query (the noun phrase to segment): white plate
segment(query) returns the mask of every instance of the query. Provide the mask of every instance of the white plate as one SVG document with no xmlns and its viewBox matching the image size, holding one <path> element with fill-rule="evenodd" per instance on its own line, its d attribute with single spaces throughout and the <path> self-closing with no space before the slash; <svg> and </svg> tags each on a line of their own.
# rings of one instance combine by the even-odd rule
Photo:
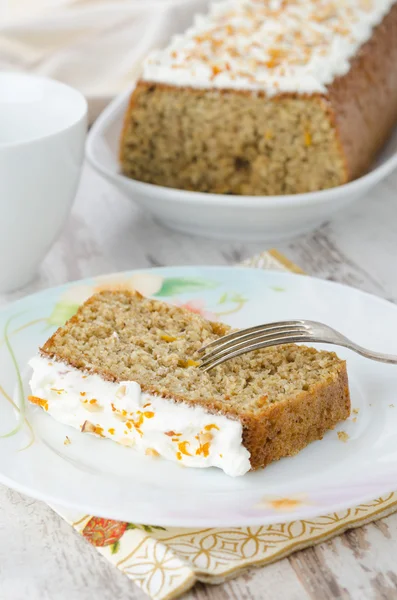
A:
<svg viewBox="0 0 397 600">
<path fill-rule="evenodd" d="M 0 439 L 0 481 L 23 492 L 51 503 L 72 507 L 89 514 L 126 521 L 172 526 L 243 526 L 314 517 L 356 505 L 388 493 L 397 488 L 397 367 L 369 361 L 341 348 L 338 355 L 347 359 L 353 406 L 359 412 L 293 458 L 286 458 L 262 470 L 237 478 L 230 478 L 218 469 L 188 469 L 162 459 L 136 455 L 134 449 L 122 447 L 112 442 L 91 437 L 56 422 L 38 407 L 27 407 L 27 416 L 36 440 L 26 449 L 19 451 L 30 442 L 30 432 L 26 426 L 17 435 Z M 320 320 L 338 329 L 358 343 L 380 351 L 397 354 L 397 337 L 389 332 L 397 332 L 397 306 L 348 287 L 303 276 L 240 268 L 178 267 L 115 275 L 110 278 L 83 281 L 41 292 L 10 305 L 0 313 L 0 332 L 10 316 L 14 316 L 10 326 L 10 340 L 18 362 L 27 379 L 26 361 L 57 326 L 75 311 L 78 304 L 99 286 L 129 285 L 171 302 L 188 302 L 192 308 L 223 318 L 235 326 L 246 326 L 274 320 L 301 318 Z M 0 346 L 0 390 L 18 402 L 16 373 L 7 346 L 3 342 Z M 0 404 L 1 434 L 11 430 L 15 424 L 15 412 L 3 394 Z M 337 431 L 344 431 L 349 436 L 346 443 L 339 439 Z M 65 435 L 70 438 L 72 444 L 64 446 Z"/>
<path fill-rule="evenodd" d="M 328 190 L 303 194 L 278 196 L 237 196 L 192 192 L 148 184 L 128 178 L 121 174 L 118 160 L 119 142 L 124 115 L 130 94 L 130 90 L 116 99 L 108 106 L 94 124 L 88 136 L 86 151 L 89 162 L 101 175 L 117 186 L 119 190 L 151 213 L 158 221 L 175 230 L 218 239 L 276 242 L 288 239 L 315 229 L 341 210 L 366 194 L 397 166 L 397 127 L 376 163 L 368 174 L 350 183 Z"/>
</svg>

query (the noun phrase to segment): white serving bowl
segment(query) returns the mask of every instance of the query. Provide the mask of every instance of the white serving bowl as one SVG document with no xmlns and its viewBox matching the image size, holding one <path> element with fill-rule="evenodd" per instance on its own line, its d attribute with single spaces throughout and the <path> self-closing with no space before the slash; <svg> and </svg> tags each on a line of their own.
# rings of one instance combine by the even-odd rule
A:
<svg viewBox="0 0 397 600">
<path fill-rule="evenodd" d="M 217 239 L 266 242 L 271 243 L 287 240 L 315 229 L 341 210 L 369 192 L 376 184 L 390 174 L 397 165 L 397 128 L 380 156 L 368 174 L 350 183 L 327 190 L 302 194 L 277 196 L 234 196 L 187 191 L 144 183 L 127 177 L 121 174 L 118 158 L 118 149 L 123 119 L 131 90 L 113 101 L 101 114 L 90 131 L 86 149 L 87 158 L 94 169 L 134 201 L 151 213 L 156 220 L 175 230 Z"/>
</svg>

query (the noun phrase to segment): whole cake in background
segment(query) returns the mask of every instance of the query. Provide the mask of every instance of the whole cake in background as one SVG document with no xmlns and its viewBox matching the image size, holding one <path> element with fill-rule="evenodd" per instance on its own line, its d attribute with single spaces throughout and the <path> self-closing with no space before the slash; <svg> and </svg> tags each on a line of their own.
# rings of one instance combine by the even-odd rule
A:
<svg viewBox="0 0 397 600">
<path fill-rule="evenodd" d="M 226 0 L 212 4 L 209 14 L 197 16 L 192 27 L 183 34 L 174 37 L 167 48 L 152 53 L 146 60 L 142 75 L 131 97 L 122 134 L 120 158 L 123 173 L 131 178 L 168 187 L 223 194 L 272 195 L 308 192 L 333 187 L 354 179 L 366 172 L 397 121 L 397 0 Z"/>
</svg>

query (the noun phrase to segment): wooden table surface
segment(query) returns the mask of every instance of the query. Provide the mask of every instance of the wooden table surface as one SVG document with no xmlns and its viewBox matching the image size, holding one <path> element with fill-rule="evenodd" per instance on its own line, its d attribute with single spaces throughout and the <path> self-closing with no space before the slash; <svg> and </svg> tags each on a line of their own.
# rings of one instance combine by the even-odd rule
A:
<svg viewBox="0 0 397 600">
<path fill-rule="evenodd" d="M 215 242 L 182 235 L 163 229 L 86 167 L 72 213 L 62 235 L 45 260 L 35 281 L 27 288 L 0 298 L 2 304 L 33 291 L 88 276 L 127 269 L 166 265 L 233 264 L 263 250 L 262 244 Z M 141 600 L 147 598 L 138 588 L 106 561 L 46 505 L 0 486 L 0 600 Z M 299 552 L 266 568 L 256 569 L 226 584 L 215 587 L 199 585 L 185 596 L 186 600 L 306 600 L 349 599 L 360 600 L 397 599 L 397 513 L 383 520 L 347 533 L 319 546 Z M 318 231 L 291 243 L 282 245 L 278 248 L 309 273 L 324 278 L 347 283 L 397 302 L 397 172 L 359 203 Z"/>
</svg>

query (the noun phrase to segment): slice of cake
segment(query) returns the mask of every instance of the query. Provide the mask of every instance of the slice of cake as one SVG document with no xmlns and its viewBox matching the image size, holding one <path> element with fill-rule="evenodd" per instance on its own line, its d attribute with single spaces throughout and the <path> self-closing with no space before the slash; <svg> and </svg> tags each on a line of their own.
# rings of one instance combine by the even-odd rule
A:
<svg viewBox="0 0 397 600">
<path fill-rule="evenodd" d="M 197 17 L 192 27 L 172 40 L 167 48 L 154 52 L 148 57 L 126 113 L 121 142 L 120 160 L 123 174 L 145 182 L 182 189 L 225 194 L 274 195 L 307 192 L 338 186 L 365 173 L 397 121 L 397 0 L 225 0 L 211 3 L 209 15 Z"/>
<path fill-rule="evenodd" d="M 295 454 L 311 442 L 322 438 L 325 432 L 350 415 L 350 405 L 346 365 L 334 353 L 317 351 L 303 346 L 289 345 L 260 350 L 229 361 L 205 373 L 198 366 L 197 351 L 203 345 L 229 332 L 228 325 L 211 322 L 184 309 L 124 291 L 105 291 L 92 296 L 67 323 L 52 336 L 30 362 L 33 369 L 30 401 L 40 406 L 58 421 L 95 435 L 108 438 L 154 457 L 162 456 L 190 467 L 219 467 L 232 476 L 242 475 L 251 469 L 262 467 L 279 458 Z"/>
</svg>

